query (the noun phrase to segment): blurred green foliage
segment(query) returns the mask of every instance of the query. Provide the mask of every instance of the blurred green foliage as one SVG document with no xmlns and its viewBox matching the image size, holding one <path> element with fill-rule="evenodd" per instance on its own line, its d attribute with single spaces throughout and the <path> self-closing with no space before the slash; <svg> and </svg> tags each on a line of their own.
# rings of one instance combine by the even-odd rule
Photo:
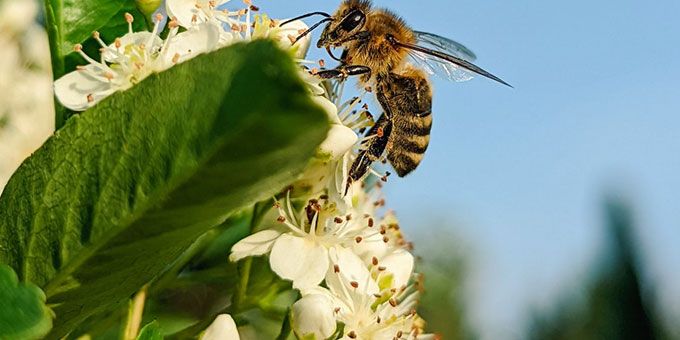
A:
<svg viewBox="0 0 680 340">
<path fill-rule="evenodd" d="M 594 274 L 585 287 L 585 298 L 581 300 L 568 296 L 561 302 L 555 305 L 555 310 L 546 314 L 535 315 L 526 338 L 535 340 L 554 339 L 572 340 L 593 339 L 612 340 L 669 339 L 668 333 L 660 322 L 660 313 L 654 301 L 652 285 L 642 279 L 640 254 L 634 236 L 634 225 L 631 211 L 627 205 L 618 200 L 608 200 L 605 207 L 608 239 L 607 247 Z"/>
<path fill-rule="evenodd" d="M 466 315 L 464 285 L 467 272 L 467 259 L 461 250 L 456 251 L 452 245 L 461 245 L 460 239 L 456 238 L 452 233 L 444 230 L 430 230 L 428 234 L 438 236 L 434 238 L 421 238 L 416 241 L 416 252 L 419 256 L 418 271 L 424 276 L 424 290 L 418 312 L 427 323 L 428 331 L 441 335 L 443 339 L 458 340 L 479 338 L 467 322 Z"/>
</svg>

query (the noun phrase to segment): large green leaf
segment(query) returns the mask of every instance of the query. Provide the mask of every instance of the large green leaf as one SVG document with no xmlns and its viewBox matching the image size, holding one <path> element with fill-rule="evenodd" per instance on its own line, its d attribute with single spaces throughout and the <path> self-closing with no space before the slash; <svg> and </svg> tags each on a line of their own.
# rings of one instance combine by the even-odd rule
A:
<svg viewBox="0 0 680 340">
<path fill-rule="evenodd" d="M 150 77 L 128 91 L 113 95 L 82 115 L 74 117 L 22 166 L 9 182 L 0 200 L 0 261 L 11 265 L 22 280 L 29 280 L 43 287 L 57 315 L 51 337 L 62 336 L 83 319 L 123 301 L 175 259 L 200 235 L 221 222 L 234 210 L 270 197 L 298 175 L 327 133 L 328 123 L 325 114 L 312 103 L 290 57 L 266 40 L 235 46 L 196 58 L 162 73 Z"/>
<path fill-rule="evenodd" d="M 32 284 L 19 283 L 16 275 L 12 269 L 8 266 L 0 264 L 0 339 L 7 340 L 15 339 L 19 340 L 28 339 L 37 339 L 45 335 L 50 329 L 52 325 L 52 313 L 45 305 L 45 294 L 36 286 Z"/>
</svg>

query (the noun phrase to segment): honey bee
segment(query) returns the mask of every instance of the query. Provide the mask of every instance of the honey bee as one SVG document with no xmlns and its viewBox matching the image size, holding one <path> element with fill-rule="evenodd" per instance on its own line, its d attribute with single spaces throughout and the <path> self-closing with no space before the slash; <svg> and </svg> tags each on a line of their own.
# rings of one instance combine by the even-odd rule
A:
<svg viewBox="0 0 680 340">
<path fill-rule="evenodd" d="M 508 83 L 472 63 L 477 57 L 462 44 L 434 34 L 411 30 L 400 17 L 386 9 L 374 9 L 370 0 L 345 0 L 333 15 L 321 12 L 308 13 L 285 23 L 315 15 L 326 17 L 298 36 L 298 41 L 322 24 L 328 22 L 317 43 L 317 47 L 326 49 L 330 55 L 341 63 L 337 68 L 319 71 L 317 75 L 325 79 L 344 79 L 350 76 L 359 76 L 360 85 L 372 88 L 383 112 L 369 131 L 359 152 L 351 167 L 347 186 L 361 179 L 369 170 L 372 163 L 381 160 L 384 154 L 400 178 L 406 176 L 418 167 L 429 145 L 432 122 L 432 92 L 428 76 L 436 74 L 453 81 L 470 80 L 475 73 L 511 87 Z M 342 57 L 336 58 L 330 49 L 336 47 L 344 49 Z"/>
</svg>

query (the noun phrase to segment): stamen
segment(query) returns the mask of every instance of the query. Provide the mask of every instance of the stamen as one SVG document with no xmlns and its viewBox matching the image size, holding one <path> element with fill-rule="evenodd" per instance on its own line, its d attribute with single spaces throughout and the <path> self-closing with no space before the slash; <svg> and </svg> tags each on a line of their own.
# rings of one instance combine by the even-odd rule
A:
<svg viewBox="0 0 680 340">
<path fill-rule="evenodd" d="M 360 236 L 357 236 L 355 239 L 355 240 L 357 244 L 362 243 L 360 242 L 364 239 Z"/>
<path fill-rule="evenodd" d="M 88 103 L 92 103 L 94 100 L 93 94 L 89 94 L 88 93 L 87 98 Z"/>
<path fill-rule="evenodd" d="M 340 268 L 339 265 L 335 264 L 334 267 L 334 273 L 338 273 L 340 272 Z"/>
<path fill-rule="evenodd" d="M 357 337 L 356 333 L 355 331 L 351 331 L 348 333 L 348 337 L 352 339 L 358 338 Z"/>
<path fill-rule="evenodd" d="M 379 263 L 378 259 L 376 258 L 378 257 L 372 257 L 372 262 L 373 266 L 377 266 Z"/>
<path fill-rule="evenodd" d="M 284 223 L 286 221 L 286 217 L 284 216 L 279 216 L 277 219 L 278 222 L 280 223 Z"/>
<path fill-rule="evenodd" d="M 129 33 L 133 33 L 132 24 L 134 22 L 134 18 L 132 15 L 132 14 L 126 12 L 124 15 L 125 17 L 125 19 L 128 24 Z"/>
<path fill-rule="evenodd" d="M 350 284 L 352 287 L 356 289 L 356 287 L 357 289 L 359 285 L 358 282 L 354 281 L 351 281 Z"/>
</svg>

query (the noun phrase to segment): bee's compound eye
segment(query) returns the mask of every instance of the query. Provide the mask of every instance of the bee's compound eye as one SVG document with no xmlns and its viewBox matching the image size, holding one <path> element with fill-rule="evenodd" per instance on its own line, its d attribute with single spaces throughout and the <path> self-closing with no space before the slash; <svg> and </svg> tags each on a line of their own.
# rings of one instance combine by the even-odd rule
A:
<svg viewBox="0 0 680 340">
<path fill-rule="evenodd" d="M 343 30 L 349 32 L 355 29 L 359 26 L 365 21 L 365 17 L 364 13 L 359 10 L 354 10 L 347 15 L 343 20 L 340 25 Z"/>
</svg>

